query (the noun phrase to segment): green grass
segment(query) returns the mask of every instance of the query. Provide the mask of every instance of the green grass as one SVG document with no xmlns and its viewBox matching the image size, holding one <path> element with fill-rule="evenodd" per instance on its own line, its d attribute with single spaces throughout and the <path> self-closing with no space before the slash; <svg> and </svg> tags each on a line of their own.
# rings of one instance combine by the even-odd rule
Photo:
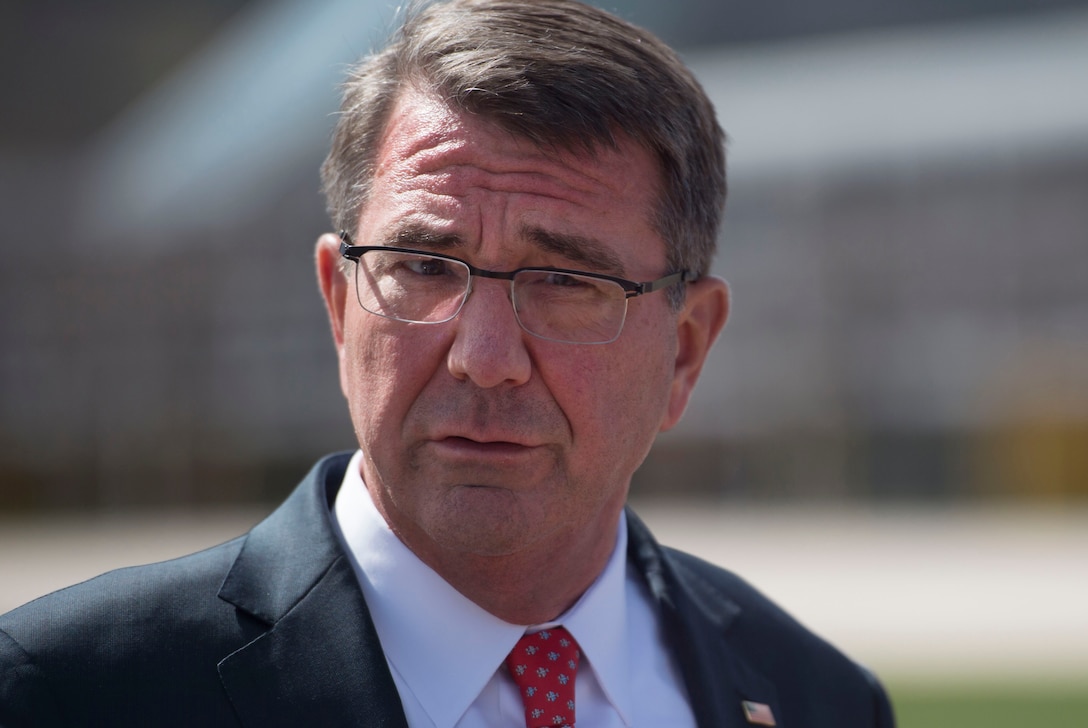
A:
<svg viewBox="0 0 1088 728">
<path fill-rule="evenodd" d="M 914 685 L 897 686 L 892 681 L 890 689 L 899 728 L 1066 728 L 1088 728 L 1088 682 L 1077 685 L 985 685 L 925 687 Z"/>
</svg>

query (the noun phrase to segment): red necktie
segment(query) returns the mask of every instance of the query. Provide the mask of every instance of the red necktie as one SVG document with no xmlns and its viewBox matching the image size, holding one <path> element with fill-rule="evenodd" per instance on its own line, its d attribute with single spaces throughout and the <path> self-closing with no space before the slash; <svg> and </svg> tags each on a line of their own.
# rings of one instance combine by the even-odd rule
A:
<svg viewBox="0 0 1088 728">
<path fill-rule="evenodd" d="M 580 656 L 578 644 L 566 629 L 558 627 L 523 636 L 507 658 L 506 664 L 521 694 L 524 703 L 526 728 L 575 728 L 575 676 Z"/>
</svg>

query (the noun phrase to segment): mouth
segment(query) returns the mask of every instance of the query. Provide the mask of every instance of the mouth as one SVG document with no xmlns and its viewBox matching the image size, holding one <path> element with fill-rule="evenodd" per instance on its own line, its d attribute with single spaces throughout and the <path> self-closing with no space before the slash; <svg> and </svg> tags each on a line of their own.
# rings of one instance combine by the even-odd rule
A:
<svg viewBox="0 0 1088 728">
<path fill-rule="evenodd" d="M 441 448 L 467 455 L 488 456 L 512 456 L 531 450 L 533 446 L 506 440 L 481 440 L 460 436 L 449 436 L 433 441 Z"/>
<path fill-rule="evenodd" d="M 535 444 L 499 439 L 484 439 L 479 436 L 447 435 L 426 441 L 418 456 L 418 462 L 425 467 L 438 468 L 444 479 L 451 479 L 463 484 L 520 489 L 554 471 L 557 457 L 550 446 L 544 443 Z"/>
</svg>

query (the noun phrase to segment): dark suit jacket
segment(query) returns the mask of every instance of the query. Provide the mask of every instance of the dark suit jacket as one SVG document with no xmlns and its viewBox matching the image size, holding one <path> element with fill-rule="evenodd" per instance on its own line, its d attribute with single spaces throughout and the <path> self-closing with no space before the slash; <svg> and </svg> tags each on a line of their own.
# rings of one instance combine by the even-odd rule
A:
<svg viewBox="0 0 1088 728">
<path fill-rule="evenodd" d="M 354 572 L 332 528 L 328 511 L 350 456 L 343 454 L 322 459 L 284 504 L 247 535 L 205 551 L 165 563 L 119 570 L 39 599 L 0 618 L 0 726 L 7 728 L 66 726 L 250 726 L 266 728 L 277 726 L 406 726 L 399 699 Z M 688 555 L 658 545 L 643 524 L 629 511 L 629 559 L 643 575 L 659 607 L 701 728 L 746 727 L 741 700 L 769 704 L 780 728 L 861 728 L 894 725 L 886 695 L 872 676 L 805 629 L 736 576 Z"/>
</svg>

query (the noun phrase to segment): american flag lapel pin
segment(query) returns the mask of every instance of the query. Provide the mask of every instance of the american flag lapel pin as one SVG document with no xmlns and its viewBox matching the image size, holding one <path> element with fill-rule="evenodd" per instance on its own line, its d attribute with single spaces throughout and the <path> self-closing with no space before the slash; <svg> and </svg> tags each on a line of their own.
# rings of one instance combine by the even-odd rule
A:
<svg viewBox="0 0 1088 728">
<path fill-rule="evenodd" d="M 742 706 L 745 716 L 749 723 L 757 725 L 768 726 L 776 726 L 776 722 L 772 711 L 769 705 L 757 702 L 744 700 Z"/>
</svg>

